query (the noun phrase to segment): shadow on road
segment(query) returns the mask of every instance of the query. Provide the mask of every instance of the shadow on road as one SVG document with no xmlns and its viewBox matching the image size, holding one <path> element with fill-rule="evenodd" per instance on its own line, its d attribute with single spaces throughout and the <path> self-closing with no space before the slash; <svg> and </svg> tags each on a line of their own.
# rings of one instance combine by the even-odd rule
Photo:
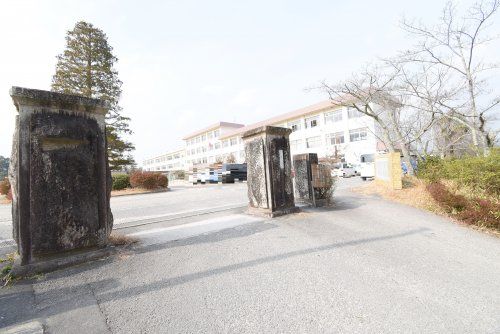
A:
<svg viewBox="0 0 500 334">
<path fill-rule="evenodd" d="M 404 237 L 424 232 L 428 230 L 426 227 L 417 229 L 402 233 L 377 237 L 367 238 L 356 240 L 343 242 L 284 253 L 272 256 L 257 259 L 204 271 L 158 281 L 140 286 L 103 294 L 98 297 L 103 301 L 110 301 L 116 298 L 125 298 L 164 288 L 178 285 L 208 277 L 225 273 L 245 268 L 253 267 L 258 265 L 275 262 L 294 257 L 346 247 Z"/>
<path fill-rule="evenodd" d="M 366 199 L 359 197 L 348 195 L 342 194 L 342 196 L 335 196 L 333 199 L 333 205 L 326 207 L 320 207 L 316 208 L 312 207 L 302 207 L 301 210 L 308 212 L 326 212 L 335 211 L 350 210 L 358 208 L 366 205 Z"/>
<path fill-rule="evenodd" d="M 120 290 L 115 290 L 119 285 L 119 279 L 107 279 L 75 285 L 64 288 L 53 289 L 36 295 L 36 300 L 46 301 L 50 299 L 50 305 L 44 309 L 43 314 L 35 313 L 22 314 L 16 313 L 12 318 L 7 315 L 2 319 L 1 327 L 43 316 L 50 316 L 73 309 L 83 308 L 91 304 L 89 297 L 75 303 L 75 299 L 85 290 L 95 295 L 99 303 L 127 298 L 158 290 L 183 284 L 201 279 L 255 266 L 276 262 L 290 258 L 300 256 L 369 243 L 407 237 L 427 231 L 427 228 L 419 228 L 407 232 L 342 242 L 279 254 L 194 273 L 165 279 L 150 283 Z M 178 242 L 170 242 L 166 244 L 155 245 L 134 249 L 138 253 L 145 253 L 165 249 L 208 242 L 215 242 L 230 238 L 239 237 L 277 227 L 271 224 L 261 224 L 262 228 L 255 226 L 247 226 L 236 231 L 231 230 L 221 231 L 206 236 L 188 239 Z M 110 259 L 87 265 L 69 271 L 62 271 L 47 280 L 55 279 L 61 276 L 73 275 L 83 271 L 95 269 L 113 261 Z M 21 296 L 16 292 L 0 295 L 0 304 L 8 307 L 10 309 L 16 309 L 16 302 Z M 226 236 L 222 235 L 230 233 Z"/>
</svg>

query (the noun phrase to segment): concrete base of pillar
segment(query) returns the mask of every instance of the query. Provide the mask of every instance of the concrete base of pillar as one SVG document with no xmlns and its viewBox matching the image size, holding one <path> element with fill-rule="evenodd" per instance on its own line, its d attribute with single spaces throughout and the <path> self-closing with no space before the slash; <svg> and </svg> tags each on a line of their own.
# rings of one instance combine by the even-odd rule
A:
<svg viewBox="0 0 500 334">
<path fill-rule="evenodd" d="M 119 249 L 122 249 L 115 246 L 107 246 L 103 248 L 86 249 L 86 250 L 68 252 L 42 260 L 30 264 L 22 265 L 20 257 L 16 258 L 11 271 L 11 275 L 18 277 L 24 277 L 36 274 L 45 273 L 84 263 L 103 258 L 116 254 Z"/>
<path fill-rule="evenodd" d="M 293 206 L 295 207 L 291 207 L 284 209 L 276 210 L 272 211 L 271 209 L 267 209 L 251 207 L 249 206 L 246 211 L 247 214 L 264 217 L 268 218 L 272 218 L 292 213 L 295 213 L 300 212 L 300 208 Z"/>
</svg>

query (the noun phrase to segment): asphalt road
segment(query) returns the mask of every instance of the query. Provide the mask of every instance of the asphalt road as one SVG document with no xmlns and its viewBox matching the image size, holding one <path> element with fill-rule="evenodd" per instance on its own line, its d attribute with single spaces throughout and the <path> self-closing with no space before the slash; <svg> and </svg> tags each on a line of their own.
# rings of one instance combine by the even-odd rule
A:
<svg viewBox="0 0 500 334">
<path fill-rule="evenodd" d="M 337 191 L 335 208 L 309 211 L 269 220 L 245 215 L 241 208 L 175 219 L 175 225 L 170 221 L 123 228 L 122 232 L 140 237 L 141 242 L 131 250 L 115 257 L 48 274 L 37 280 L 0 290 L 0 328 L 38 319 L 51 333 L 220 333 L 332 333 L 500 333 L 500 240 L 423 211 L 373 197 L 353 194 L 344 185 Z"/>
<path fill-rule="evenodd" d="M 237 183 L 233 184 L 229 184 L 185 186 L 181 185 L 170 187 L 170 191 L 160 193 L 113 197 L 111 199 L 111 206 L 115 222 L 119 224 L 136 220 L 181 214 L 195 210 L 217 210 L 237 206 L 244 206 L 248 201 L 246 193 L 247 188 L 246 183 Z M 0 240 L 10 238 L 11 220 L 11 209 L 10 205 L 0 204 Z M 358 185 L 363 183 L 358 177 L 354 178 L 342 179 L 339 185 L 339 189 L 343 189 Z"/>
<path fill-rule="evenodd" d="M 115 228 L 120 228 L 121 226 L 161 220 L 168 220 L 172 221 L 177 218 L 198 213 L 199 214 L 214 211 L 224 211 L 236 207 L 242 207 L 247 204 L 246 183 L 234 183 L 236 184 L 218 185 L 174 186 L 167 192 L 127 196 L 111 197 L 111 205 Z M 14 243 L 12 239 L 12 230 L 11 209 L 10 205 L 0 205 L 0 257 L 14 250 Z"/>
<path fill-rule="evenodd" d="M 171 187 L 169 192 L 112 197 L 111 204 L 115 228 L 120 229 L 125 226 L 168 220 L 173 224 L 182 223 L 178 218 L 212 212 L 221 212 L 246 206 L 248 201 L 246 192 L 247 188 L 246 183 L 229 184 L 185 186 L 180 185 Z M 0 205 L 0 257 L 15 250 L 12 234 L 11 205 Z M 357 185 L 361 183 L 359 178 L 341 179 L 339 185 L 340 189 Z"/>
</svg>

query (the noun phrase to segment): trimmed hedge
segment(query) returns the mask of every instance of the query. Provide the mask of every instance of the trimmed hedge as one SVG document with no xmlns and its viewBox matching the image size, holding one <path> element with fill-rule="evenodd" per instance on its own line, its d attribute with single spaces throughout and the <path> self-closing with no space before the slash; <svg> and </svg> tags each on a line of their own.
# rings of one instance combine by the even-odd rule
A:
<svg viewBox="0 0 500 334">
<path fill-rule="evenodd" d="M 0 181 L 0 194 L 4 195 L 8 195 L 9 192 L 11 188 L 10 183 L 8 179 L 9 178 L 4 178 L 4 180 Z"/>
<path fill-rule="evenodd" d="M 460 186 L 467 186 L 473 189 L 477 189 L 485 192 L 491 195 L 500 196 L 500 149 L 496 148 L 491 150 L 490 154 L 486 157 L 470 157 L 455 159 L 442 159 L 435 157 L 427 157 L 424 161 L 419 164 L 418 177 L 425 179 L 431 182 L 436 182 L 440 180 L 451 180 L 455 182 Z"/>
<path fill-rule="evenodd" d="M 135 171 L 130 176 L 130 182 L 131 186 L 135 188 L 137 187 L 147 189 L 159 189 L 168 187 L 168 177 L 160 173 L 155 172 L 151 172 Z"/>
<path fill-rule="evenodd" d="M 112 175 L 112 189 L 115 190 L 122 190 L 127 188 L 131 186 L 130 183 L 130 179 L 128 175 L 126 174 L 118 174 L 116 175 Z"/>
</svg>

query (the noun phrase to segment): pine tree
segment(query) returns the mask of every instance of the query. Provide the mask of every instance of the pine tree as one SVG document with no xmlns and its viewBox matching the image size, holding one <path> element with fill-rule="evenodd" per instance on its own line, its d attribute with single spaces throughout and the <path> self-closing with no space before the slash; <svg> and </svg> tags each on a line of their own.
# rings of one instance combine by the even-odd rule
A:
<svg viewBox="0 0 500 334">
<path fill-rule="evenodd" d="M 7 178 L 8 173 L 9 163 L 9 159 L 0 155 L 0 183 L 6 176 Z"/>
<path fill-rule="evenodd" d="M 121 115 L 121 108 L 118 103 L 122 92 L 121 87 L 122 83 L 118 78 L 118 73 L 113 65 L 119 60 L 112 54 L 113 48 L 108 44 L 107 37 L 103 31 L 86 22 L 81 21 L 76 24 L 73 30 L 67 31 L 66 42 L 66 48 L 63 53 L 57 56 L 56 72 L 52 80 L 52 87 L 53 91 L 101 99 L 107 101 L 111 107 L 106 117 L 108 154 L 109 163 L 112 170 L 120 170 L 128 166 L 133 166 L 135 163 L 130 153 L 134 148 L 133 144 L 124 140 L 120 135 L 133 133 L 129 127 L 130 118 Z"/>
</svg>

